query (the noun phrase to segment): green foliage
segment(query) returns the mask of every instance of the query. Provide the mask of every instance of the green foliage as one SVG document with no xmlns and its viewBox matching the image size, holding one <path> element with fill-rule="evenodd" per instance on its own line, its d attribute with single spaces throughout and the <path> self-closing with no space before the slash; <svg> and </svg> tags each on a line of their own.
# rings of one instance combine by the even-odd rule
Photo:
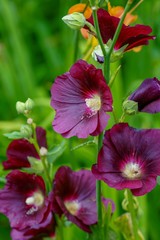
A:
<svg viewBox="0 0 160 240">
<path fill-rule="evenodd" d="M 21 123 L 25 124 L 24 118 L 16 113 L 16 101 L 25 101 L 31 97 L 35 102 L 34 116 L 36 124 L 51 130 L 47 137 L 49 145 L 54 147 L 48 153 L 47 157 L 50 163 L 55 161 L 55 168 L 53 172 L 61 165 L 71 165 L 73 169 L 79 169 L 85 167 L 90 167 L 96 160 L 96 151 L 93 144 L 86 144 L 84 140 L 78 140 L 75 138 L 63 142 L 61 137 L 52 132 L 52 128 L 51 123 L 53 119 L 54 115 L 53 111 L 50 107 L 50 88 L 56 76 L 66 72 L 72 64 L 74 58 L 81 57 L 84 52 L 84 39 L 79 35 L 65 25 L 61 20 L 63 16 L 67 14 L 68 8 L 79 1 L 71 0 L 66 1 L 62 0 L 57 1 L 53 0 L 29 0 L 25 1 L 19 0 L 0 0 L 0 107 L 0 162 L 6 159 L 6 149 L 10 141 L 3 134 L 11 139 L 19 136 L 19 131 Z M 137 23 L 149 25 L 153 28 L 153 34 L 157 36 L 155 41 L 151 42 L 148 47 L 144 46 L 140 52 L 136 53 L 132 51 L 125 53 L 124 57 L 119 62 L 112 65 L 112 70 L 116 70 L 121 64 L 121 68 L 118 73 L 112 88 L 114 95 L 114 107 L 117 114 L 117 119 L 119 119 L 122 113 L 122 103 L 131 91 L 132 91 L 146 78 L 156 77 L 160 79 L 160 37 L 159 18 L 160 0 L 155 0 L 149 1 L 145 0 L 134 13 L 139 16 Z M 160 216 L 160 191 L 159 186 L 145 198 L 138 198 L 143 211 L 140 223 L 140 228 L 142 228 L 146 240 L 159 240 L 160 232 L 159 224 Z M 133 117 L 128 117 L 129 124 L 135 127 L 142 127 L 144 128 L 155 127 L 159 128 L 160 114 L 153 115 L 155 116 L 139 114 Z M 65 240 L 75 240 L 86 239 L 86 234 L 75 226 L 69 225 L 65 230 Z M 2 214 L 0 217 L 0 239 L 10 239 L 10 230 L 8 221 Z M 113 196 L 119 213 L 124 213 L 121 204 L 121 198 L 116 196 L 114 190 L 108 190 L 104 185 L 103 190 L 106 196 L 109 194 Z M 125 5 L 126 0 L 111 0 L 111 5 Z M 82 52 L 74 51 L 74 46 L 76 37 L 80 41 L 79 46 Z M 110 230 L 111 239 L 114 239 L 114 233 Z M 100 0 L 100 4 L 104 6 L 107 2 Z M 94 143 L 93 138 L 91 138 L 89 143 Z M 12 132 L 12 135 L 4 134 L 7 132 Z M 0 188 L 4 183 L 0 181 Z M 111 121 L 113 120 L 113 116 L 111 116 Z M 2 181 L 4 176 L 1 175 Z"/>
</svg>

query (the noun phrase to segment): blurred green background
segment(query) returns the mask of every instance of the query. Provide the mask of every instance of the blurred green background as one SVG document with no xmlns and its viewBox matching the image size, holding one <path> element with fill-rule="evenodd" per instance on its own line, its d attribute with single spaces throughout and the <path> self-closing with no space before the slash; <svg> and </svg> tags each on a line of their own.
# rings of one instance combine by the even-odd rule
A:
<svg viewBox="0 0 160 240">
<path fill-rule="evenodd" d="M 0 0 L 0 161 L 6 159 L 6 149 L 10 141 L 2 135 L 5 133 L 19 129 L 22 122 L 24 124 L 25 118 L 17 114 L 15 107 L 16 101 L 25 101 L 28 97 L 33 99 L 35 102 L 34 118 L 37 124 L 47 129 L 49 142 L 50 146 L 61 142 L 62 138 L 53 132 L 51 124 L 54 114 L 50 106 L 50 88 L 56 76 L 66 72 L 74 62 L 74 57 L 79 58 L 83 58 L 83 49 L 86 42 L 81 35 L 68 28 L 61 20 L 71 6 L 79 2 L 75 0 L 5 0 Z M 112 65 L 112 71 L 117 68 L 118 64 L 121 64 L 121 69 L 117 77 L 112 89 L 114 100 L 114 105 L 118 119 L 122 112 L 121 106 L 123 101 L 129 93 L 135 89 L 144 79 L 154 77 L 160 78 L 160 0 L 145 0 L 134 13 L 138 15 L 137 23 L 149 25 L 153 28 L 153 35 L 156 35 L 156 40 L 150 42 L 149 46 L 144 46 L 140 52 L 136 53 L 132 51 L 125 54 L 124 58 L 118 63 Z M 140 217 L 140 224 L 146 240 L 159 240 L 160 236 L 160 230 L 159 226 L 160 218 L 160 189 L 158 185 L 153 191 L 146 196 L 139 199 L 142 209 L 142 213 Z M 93 146 L 88 145 L 85 147 L 72 152 L 72 158 L 68 146 L 56 166 L 63 164 L 71 164 L 74 168 L 89 167 L 96 161 L 96 152 Z M 140 114 L 126 119 L 133 127 L 159 128 L 160 124 L 160 114 L 156 114 L 152 116 L 147 114 Z M 0 239 L 10 240 L 8 222 L 3 215 L 0 219 Z M 73 240 L 85 239 L 84 234 L 74 226 L 74 231 L 70 230 L 66 239 L 75 239 Z M 123 5 L 127 2 L 123 0 L 110 0 L 112 6 Z M 77 145 L 77 139 L 73 140 L 72 144 Z M 113 125 L 113 117 L 111 117 L 110 126 Z M 76 39 L 79 39 L 78 49 L 76 43 Z M 78 143 L 84 143 L 80 139 Z M 75 238 L 74 232 L 78 232 Z M 112 198 L 116 198 L 114 193 Z"/>
</svg>

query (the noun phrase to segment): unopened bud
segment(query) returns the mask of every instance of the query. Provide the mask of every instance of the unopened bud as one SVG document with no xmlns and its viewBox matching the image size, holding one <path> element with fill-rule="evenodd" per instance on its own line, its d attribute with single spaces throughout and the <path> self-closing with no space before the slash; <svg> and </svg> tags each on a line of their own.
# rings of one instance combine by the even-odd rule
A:
<svg viewBox="0 0 160 240">
<path fill-rule="evenodd" d="M 33 119 L 32 118 L 28 118 L 27 121 L 27 122 L 30 126 L 33 122 Z"/>
<path fill-rule="evenodd" d="M 137 113 L 138 111 L 138 103 L 134 101 L 130 100 L 127 100 L 123 102 L 123 109 L 125 113 L 129 115 L 133 115 Z"/>
<path fill-rule="evenodd" d="M 40 155 L 42 156 L 46 156 L 48 152 L 48 151 L 45 147 L 41 147 L 40 150 Z"/>
<path fill-rule="evenodd" d="M 84 27 L 86 22 L 86 20 L 83 14 L 78 12 L 73 12 L 75 13 L 69 14 L 67 15 L 62 18 L 62 19 L 70 28 L 78 30 Z"/>
<path fill-rule="evenodd" d="M 29 97 L 25 103 L 25 109 L 28 111 L 32 110 L 34 106 L 34 101 L 31 99 Z"/>
<path fill-rule="evenodd" d="M 16 109 L 18 113 L 24 113 L 25 109 L 25 103 L 18 101 L 17 101 L 16 105 Z"/>
<path fill-rule="evenodd" d="M 110 62 L 112 63 L 117 61 L 123 57 L 123 55 L 124 51 L 127 46 L 126 44 L 125 46 L 124 46 L 121 48 L 117 50 L 113 50 L 110 57 Z M 95 60 L 96 61 L 100 63 L 103 63 L 104 61 L 104 56 L 101 48 L 99 44 L 98 47 L 97 45 L 92 53 L 92 56 Z M 110 47 L 112 43 L 112 40 L 110 40 L 106 43 L 108 44 L 104 44 L 104 48 L 107 54 L 110 50 Z"/>
<path fill-rule="evenodd" d="M 20 132 L 23 138 L 30 138 L 32 135 L 32 128 L 28 125 L 22 125 L 20 129 Z"/>
</svg>

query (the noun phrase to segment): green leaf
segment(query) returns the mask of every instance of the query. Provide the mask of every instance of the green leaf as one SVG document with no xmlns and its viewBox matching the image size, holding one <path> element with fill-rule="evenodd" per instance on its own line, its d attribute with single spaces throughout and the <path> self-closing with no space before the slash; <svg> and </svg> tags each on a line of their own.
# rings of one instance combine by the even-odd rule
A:
<svg viewBox="0 0 160 240">
<path fill-rule="evenodd" d="M 8 133 L 3 134 L 4 136 L 10 139 L 18 139 L 22 138 L 22 134 L 21 133 L 17 131 L 12 131 L 14 132 Z"/>
<path fill-rule="evenodd" d="M 64 141 L 66 140 L 62 141 L 60 145 L 56 146 L 49 151 L 48 151 L 47 155 L 47 159 L 49 163 L 53 163 L 58 157 L 62 155 L 66 148 L 66 141 Z"/>
<path fill-rule="evenodd" d="M 43 164 L 41 160 L 33 157 L 28 157 L 28 161 L 30 162 L 31 168 L 27 168 L 28 171 L 29 169 L 29 171 L 37 174 L 41 174 L 44 170 Z"/>
</svg>

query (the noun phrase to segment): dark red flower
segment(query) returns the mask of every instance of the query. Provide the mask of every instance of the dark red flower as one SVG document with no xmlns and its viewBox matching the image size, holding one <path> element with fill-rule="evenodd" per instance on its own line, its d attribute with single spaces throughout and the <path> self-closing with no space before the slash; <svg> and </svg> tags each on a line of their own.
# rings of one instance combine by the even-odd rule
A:
<svg viewBox="0 0 160 240">
<path fill-rule="evenodd" d="M 45 236 L 46 237 L 51 237 L 52 240 L 55 236 L 55 222 L 53 217 L 51 213 L 45 221 L 39 224 L 36 224 L 30 227 L 26 228 L 22 230 L 15 229 L 15 228 L 11 230 L 11 236 L 13 240 L 43 240 Z"/>
<path fill-rule="evenodd" d="M 96 178 L 104 181 L 111 187 L 115 188 L 119 190 L 127 188 L 131 189 L 132 193 L 137 196 L 143 195 L 152 190 L 156 185 L 156 179 L 159 174 L 160 176 L 160 129 L 148 129 L 138 130 L 128 126 L 129 125 L 125 123 L 121 123 L 116 125 L 105 133 L 102 150 L 101 148 L 98 158 L 98 163 L 92 166 L 92 171 Z"/>
<path fill-rule="evenodd" d="M 114 50 L 117 50 L 121 48 L 126 45 L 126 47 L 124 51 L 127 51 L 135 47 L 148 44 L 148 40 L 152 40 L 155 39 L 155 36 L 149 36 L 149 35 L 152 31 L 151 27 L 139 24 L 134 26 L 127 26 L 123 24 L 120 34 L 118 38 L 114 47 Z M 120 19 L 116 17 L 110 15 L 106 10 L 102 9 L 98 9 L 97 13 L 98 17 L 98 20 L 101 34 L 104 44 L 106 44 L 107 43 L 109 39 L 113 39 L 113 37 L 117 28 Z M 93 22 L 93 17 L 91 16 L 87 21 L 94 25 Z"/>
<path fill-rule="evenodd" d="M 153 79 L 148 79 L 144 80 L 140 86 L 130 95 L 128 99 L 134 101 L 138 103 L 138 110 L 141 112 L 156 113 L 160 112 L 160 81 L 156 78 L 151 78 Z"/>
<path fill-rule="evenodd" d="M 30 167 L 30 164 L 28 160 L 28 157 L 33 157 L 39 159 L 40 159 L 39 153 L 37 151 L 34 145 L 30 143 L 27 139 L 17 139 L 15 140 L 14 140 L 8 145 L 6 156 L 7 154 L 7 160 L 2 163 L 5 170 L 14 169 L 18 169 L 26 167 Z M 43 128 L 39 127 L 36 127 L 36 131 L 37 141 L 39 145 L 40 149 L 41 147 L 45 147 L 47 148 L 46 136 L 46 132 Z"/>
<path fill-rule="evenodd" d="M 40 228 L 49 224 L 48 220 L 52 218 L 51 205 L 49 200 L 46 194 L 45 184 L 42 177 L 31 174 L 25 173 L 18 170 L 14 170 L 6 176 L 7 182 L 4 188 L 0 190 L 0 212 L 7 216 L 9 219 L 11 228 L 15 229 L 18 231 L 25 231 L 31 229 L 33 232 L 37 230 L 39 224 Z"/>
<path fill-rule="evenodd" d="M 89 135 L 95 136 L 104 130 L 107 124 L 109 117 L 106 113 L 112 111 L 112 96 L 109 88 L 106 83 L 101 70 L 97 69 L 93 66 L 82 60 L 79 60 L 71 67 L 70 71 L 62 75 L 57 77 L 51 89 L 52 98 L 51 99 L 51 106 L 56 110 L 56 114 L 55 118 L 53 122 L 53 127 L 55 131 L 59 133 L 63 136 L 68 138 L 74 136 L 81 138 L 85 138 Z"/>
<path fill-rule="evenodd" d="M 61 216 L 63 213 L 67 217 L 69 221 L 73 222 L 85 231 L 90 232 L 90 225 L 97 224 L 97 219 L 96 196 L 96 180 L 91 171 L 87 170 L 81 170 L 76 172 L 72 171 L 69 167 L 64 166 L 59 168 L 55 176 L 55 177 L 51 199 L 53 203 L 53 211 Z M 108 201 L 104 200 L 104 204 L 106 205 L 110 202 L 112 205 L 112 209 L 115 209 L 112 201 L 108 199 Z"/>
</svg>

